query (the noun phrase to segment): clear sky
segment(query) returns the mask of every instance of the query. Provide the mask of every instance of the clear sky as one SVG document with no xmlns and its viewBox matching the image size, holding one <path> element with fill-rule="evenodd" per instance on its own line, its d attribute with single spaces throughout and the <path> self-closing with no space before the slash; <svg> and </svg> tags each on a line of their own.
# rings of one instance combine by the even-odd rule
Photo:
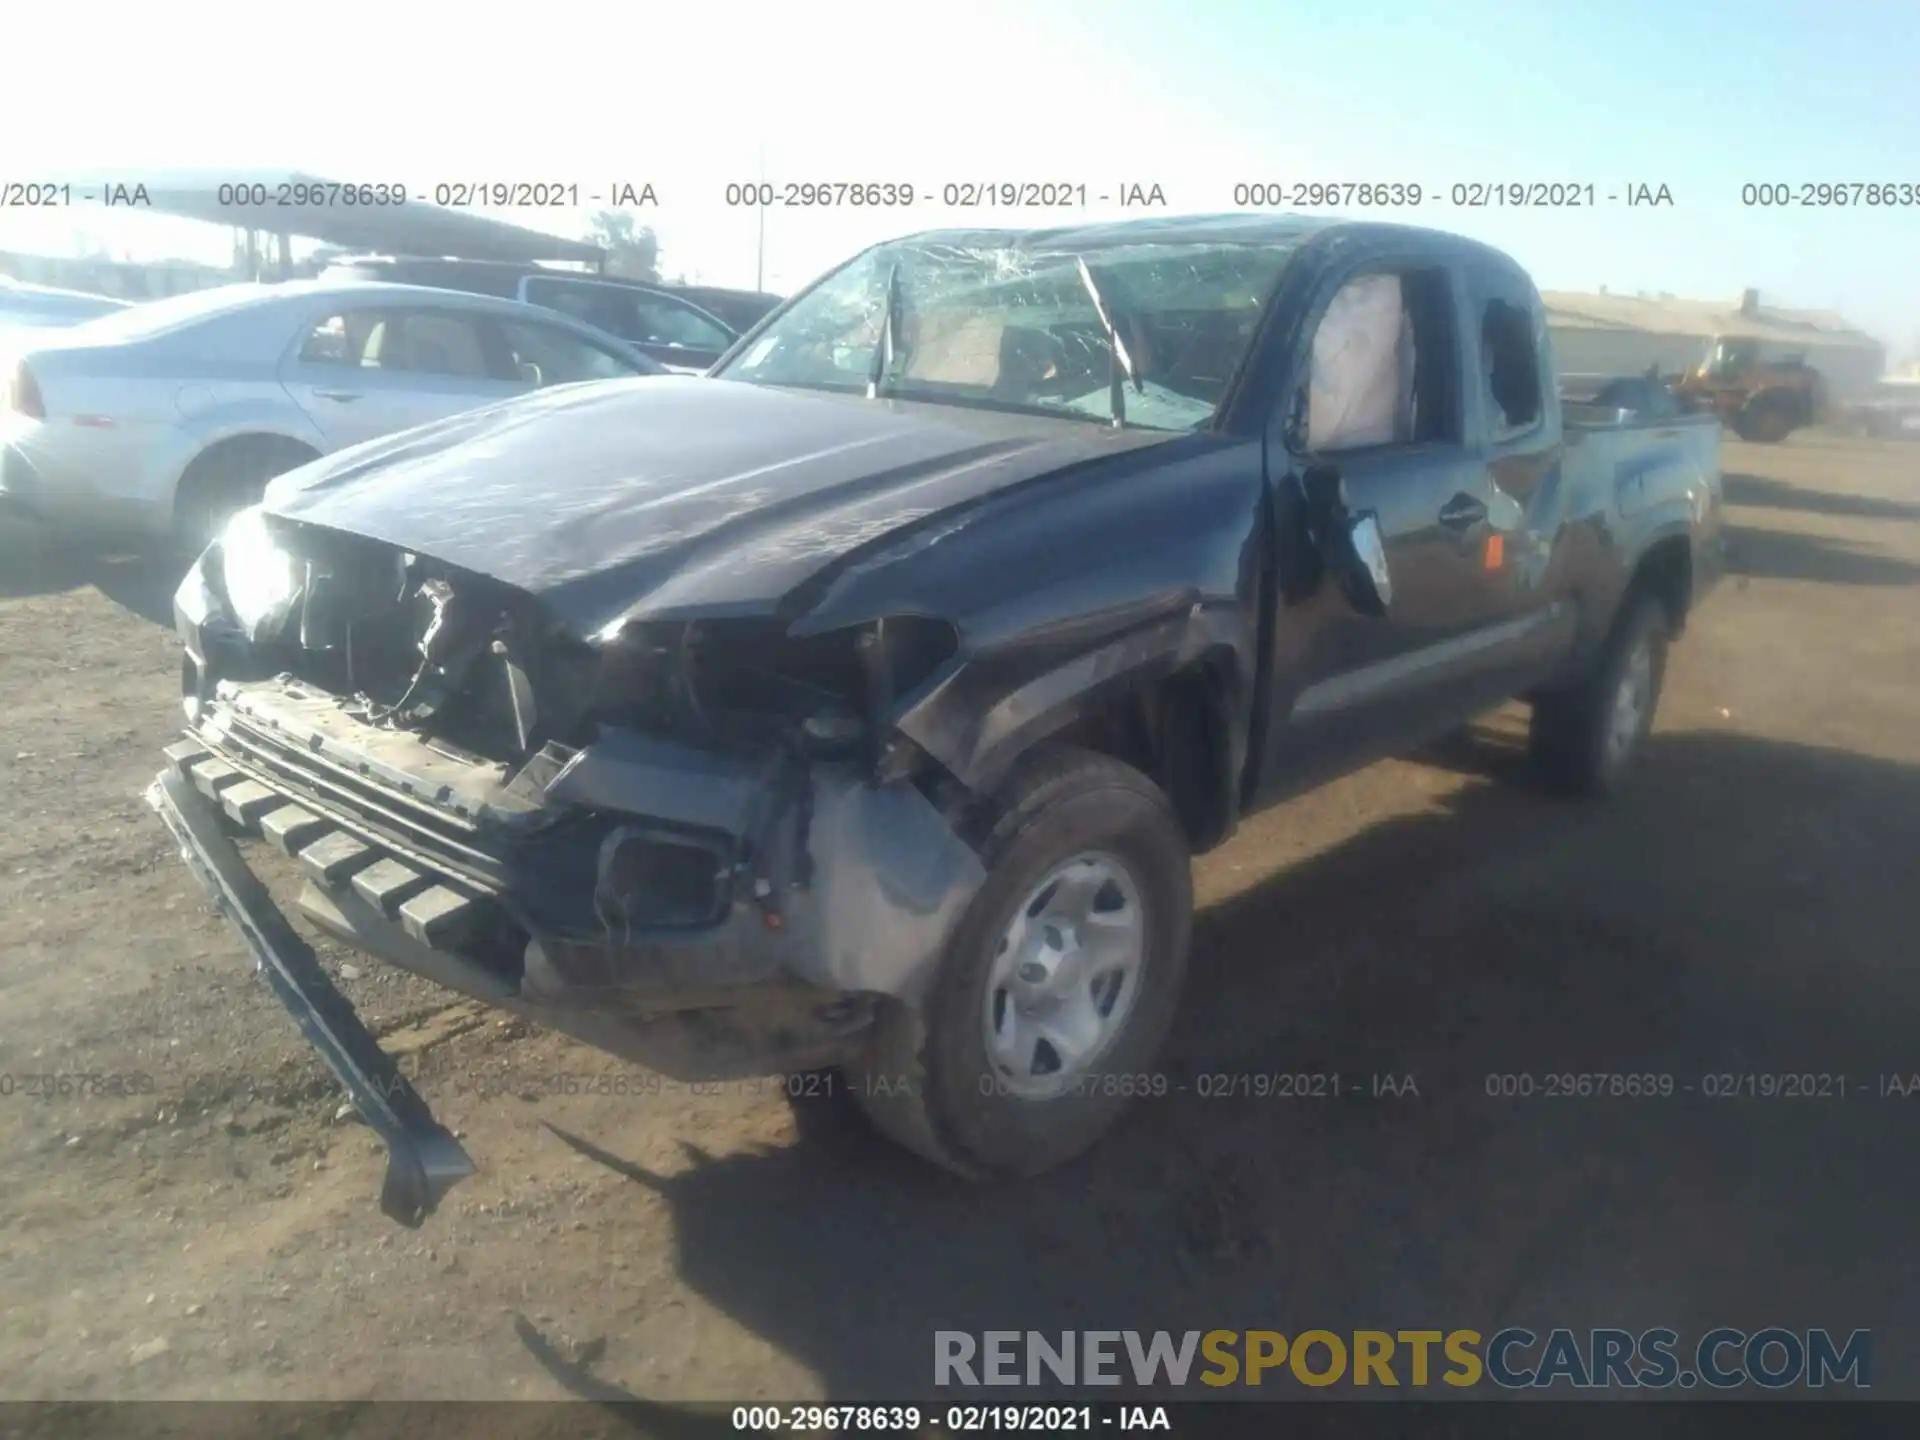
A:
<svg viewBox="0 0 1920 1440">
<path fill-rule="evenodd" d="M 869 240 L 945 223 L 1039 223 L 1034 212 L 947 212 L 936 194 L 950 180 L 1059 180 L 1112 194 L 1121 183 L 1160 184 L 1173 211 L 1231 210 L 1236 181 L 1415 181 L 1442 198 L 1388 217 L 1467 232 L 1509 248 L 1547 289 L 1611 288 L 1730 298 L 1752 285 L 1773 303 L 1837 309 L 1905 355 L 1920 347 L 1920 208 L 1755 208 L 1742 205 L 1743 183 L 1890 182 L 1920 190 L 1920 16 L 1912 0 L 1606 0 L 1574 6 L 1543 0 L 1183 0 L 1182 4 L 1051 0 L 647 6 L 576 1 L 530 19 L 516 7 L 447 9 L 392 1 L 378 8 L 191 4 L 114 10 L 31 5 L 0 22 L 0 181 L 61 169 L 123 174 L 222 166 L 305 170 L 341 180 L 393 180 L 418 189 L 469 178 L 654 183 L 665 268 L 715 283 L 754 283 L 756 216 L 722 203 L 728 180 L 789 180 L 900 180 L 937 192 L 911 211 L 770 211 L 766 226 L 766 284 L 790 290 Z M 209 226 L 77 209 L 64 213 L 0 212 L 0 248 L 71 250 L 79 237 L 146 259 L 169 253 L 225 261 L 229 236 Z M 1490 180 L 1593 183 L 1597 209 L 1456 208 L 1450 186 Z M 1605 198 L 1639 182 L 1671 189 L 1672 207 L 1638 210 Z M 583 214 L 519 211 L 518 222 L 579 234 Z"/>
</svg>

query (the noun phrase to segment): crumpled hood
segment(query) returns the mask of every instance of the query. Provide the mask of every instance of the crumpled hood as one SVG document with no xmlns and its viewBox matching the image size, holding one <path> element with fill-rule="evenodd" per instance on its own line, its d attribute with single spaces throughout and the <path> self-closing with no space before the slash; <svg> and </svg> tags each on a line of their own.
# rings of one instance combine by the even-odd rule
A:
<svg viewBox="0 0 1920 1440">
<path fill-rule="evenodd" d="M 911 524 L 1062 466 L 1174 438 L 1166 432 L 1119 430 L 1091 423 L 793 391 L 698 377 L 663 376 L 557 387 L 337 452 L 275 479 L 266 491 L 268 513 L 376 539 L 506 582 L 543 599 L 560 617 L 588 633 L 621 616 L 687 617 L 773 613 L 785 595 L 842 557 Z"/>
</svg>

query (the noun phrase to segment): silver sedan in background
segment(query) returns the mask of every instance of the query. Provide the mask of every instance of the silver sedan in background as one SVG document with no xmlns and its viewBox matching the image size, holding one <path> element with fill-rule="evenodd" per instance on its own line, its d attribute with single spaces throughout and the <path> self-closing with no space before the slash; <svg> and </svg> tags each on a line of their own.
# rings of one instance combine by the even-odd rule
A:
<svg viewBox="0 0 1920 1440">
<path fill-rule="evenodd" d="M 0 359 L 0 512 L 21 513 L 65 534 L 172 540 L 197 550 L 233 512 L 257 500 L 268 480 L 328 452 L 550 385 L 658 374 L 663 368 L 622 341 L 541 307 L 436 289 L 383 283 L 315 281 L 273 285 L 233 285 L 146 303 L 59 331 L 41 331 Z"/>
</svg>

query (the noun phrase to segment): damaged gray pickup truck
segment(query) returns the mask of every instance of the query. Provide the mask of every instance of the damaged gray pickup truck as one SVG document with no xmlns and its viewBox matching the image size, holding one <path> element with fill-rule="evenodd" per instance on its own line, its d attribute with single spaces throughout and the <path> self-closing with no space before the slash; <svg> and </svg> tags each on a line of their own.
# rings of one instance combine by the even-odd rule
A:
<svg viewBox="0 0 1920 1440">
<path fill-rule="evenodd" d="M 1613 789 L 1652 722 L 1668 642 L 1720 571 L 1718 441 L 1713 417 L 1650 420 L 1560 404 L 1537 291 L 1516 264 L 1483 245 L 1419 229 L 1235 215 L 1042 230 L 932 232 L 869 249 L 772 313 L 706 376 L 561 386 L 335 454 L 282 476 L 202 556 L 176 595 L 188 728 L 148 796 L 271 984 L 390 1148 L 384 1209 L 415 1225 L 473 1164 L 336 993 L 312 951 L 244 861 L 239 841 L 256 835 L 298 857 L 307 918 L 377 957 L 675 1077 L 706 1080 L 834 1067 L 885 1132 L 962 1175 L 1036 1173 L 1091 1145 L 1153 1066 L 1181 991 L 1191 921 L 1190 863 L 1256 809 L 1526 696 L 1542 777 L 1576 792 Z"/>
</svg>

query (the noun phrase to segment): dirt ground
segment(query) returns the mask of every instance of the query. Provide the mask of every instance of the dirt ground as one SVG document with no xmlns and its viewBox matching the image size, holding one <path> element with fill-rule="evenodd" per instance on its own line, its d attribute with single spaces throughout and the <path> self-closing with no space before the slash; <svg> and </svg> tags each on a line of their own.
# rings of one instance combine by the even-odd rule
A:
<svg viewBox="0 0 1920 1440">
<path fill-rule="evenodd" d="M 1738 566 L 1678 647 L 1646 768 L 1626 795 L 1599 809 L 1543 799 L 1517 775 L 1511 715 L 1418 759 L 1386 763 L 1260 817 L 1200 867 L 1194 975 L 1166 1068 L 1187 1090 L 1146 1104 L 1094 1154 L 1041 1182 L 998 1190 L 964 1187 L 875 1139 L 843 1105 L 750 1086 L 595 1095 L 597 1080 L 641 1073 L 334 948 L 322 955 L 481 1166 L 419 1232 L 396 1229 L 374 1208 L 382 1156 L 188 876 L 139 796 L 178 720 L 168 578 L 138 564 L 68 558 L 15 531 L 0 559 L 0 1399 L 642 1396 L 859 1400 L 927 1393 L 936 1329 L 1674 1326 L 1871 1328 L 1878 1395 L 1920 1395 L 1914 1195 L 1920 1184 L 1920 1099 L 1883 1096 L 1883 1078 L 1920 1072 L 1920 449 L 1804 433 L 1782 447 L 1726 446 Z M 1492 1099 L 1486 1077 L 1568 1071 L 1671 1074 L 1668 1099 Z M 1200 1098 L 1197 1075 L 1338 1073 L 1343 1099 Z M 1707 1098 L 1711 1075 L 1843 1075 L 1847 1098 Z M 44 1095 L 46 1075 L 101 1077 L 73 1094 Z M 1418 1091 L 1374 1099 L 1376 1074 Z"/>
</svg>

